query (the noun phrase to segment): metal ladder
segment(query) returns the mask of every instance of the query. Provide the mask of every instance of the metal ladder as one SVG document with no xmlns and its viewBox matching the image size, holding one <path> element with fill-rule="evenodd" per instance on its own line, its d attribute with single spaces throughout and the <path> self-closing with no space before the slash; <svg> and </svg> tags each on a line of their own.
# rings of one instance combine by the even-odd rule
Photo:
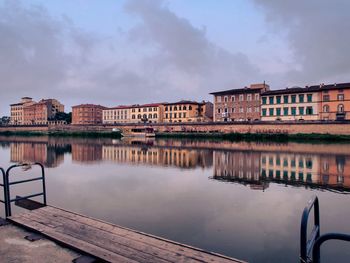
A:
<svg viewBox="0 0 350 263">
<path fill-rule="evenodd" d="M 16 164 L 9 167 L 5 173 L 4 169 L 0 168 L 0 170 L 3 176 L 3 182 L 0 186 L 4 187 L 4 200 L 0 200 L 0 202 L 5 203 L 5 212 L 6 218 L 11 216 L 12 214 L 11 203 L 23 200 L 28 200 L 33 201 L 29 199 L 38 196 L 43 196 L 43 205 L 45 206 L 47 205 L 46 196 L 45 175 L 44 166 L 40 163 L 37 162 L 33 163 L 28 163 Z M 25 196 L 16 196 L 16 198 L 11 199 L 11 186 L 33 181 L 37 181 L 42 180 L 42 187 L 43 191 L 39 193 L 32 194 Z M 41 167 L 41 176 L 29 179 L 14 181 L 10 181 L 10 171 L 17 167 L 27 167 L 32 168 L 30 167 L 34 165 Z"/>
<path fill-rule="evenodd" d="M 350 235 L 338 233 L 327 233 L 320 236 L 320 223 L 319 206 L 319 202 L 317 196 L 313 196 L 304 209 L 301 220 L 300 239 L 300 263 L 320 263 L 320 253 L 321 245 L 325 242 L 329 240 L 333 240 L 350 241 Z M 307 230 L 309 215 L 313 207 L 314 209 L 314 224 L 309 240 L 308 237 Z"/>
</svg>

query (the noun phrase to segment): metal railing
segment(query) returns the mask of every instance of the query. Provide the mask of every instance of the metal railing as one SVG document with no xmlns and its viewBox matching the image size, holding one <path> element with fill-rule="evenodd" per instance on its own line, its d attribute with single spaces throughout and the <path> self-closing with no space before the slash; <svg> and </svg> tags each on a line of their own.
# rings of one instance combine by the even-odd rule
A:
<svg viewBox="0 0 350 263">
<path fill-rule="evenodd" d="M 5 203 L 5 209 L 6 217 L 8 217 L 12 215 L 11 207 L 11 203 L 14 202 L 39 196 L 43 196 L 43 204 L 45 205 L 47 204 L 46 200 L 46 196 L 45 175 L 44 166 L 40 163 L 36 162 L 34 163 L 30 163 L 16 164 L 9 167 L 6 172 L 4 177 L 4 181 Z M 42 185 L 43 191 L 39 193 L 32 194 L 25 196 L 18 196 L 15 198 L 11 199 L 11 186 L 23 183 L 35 181 L 39 181 L 37 180 L 42 180 Z M 27 167 L 32 168 L 30 167 L 34 165 L 40 166 L 41 170 L 41 175 L 42 176 L 29 179 L 22 180 L 16 181 L 10 181 L 10 171 L 15 168 L 18 167 Z"/>
<path fill-rule="evenodd" d="M 335 240 L 350 241 L 350 235 L 338 233 L 328 233 L 320 236 L 320 223 L 319 206 L 319 202 L 317 196 L 314 196 L 308 203 L 303 212 L 301 220 L 300 243 L 300 263 L 320 263 L 320 251 L 321 245 L 325 242 L 329 240 Z M 312 230 L 310 234 L 310 238 L 308 239 L 307 229 L 309 216 L 309 215 L 313 207 L 314 209 L 314 225 Z"/>
<path fill-rule="evenodd" d="M 4 198 L 2 201 L 0 198 L 0 203 L 3 203 L 5 206 L 5 210 L 6 208 L 6 201 L 5 203 L 6 198 L 5 181 L 5 171 L 4 169 L 0 167 L 0 169 L 2 176 L 2 183 L 0 183 L 0 187 L 3 187 Z"/>
</svg>

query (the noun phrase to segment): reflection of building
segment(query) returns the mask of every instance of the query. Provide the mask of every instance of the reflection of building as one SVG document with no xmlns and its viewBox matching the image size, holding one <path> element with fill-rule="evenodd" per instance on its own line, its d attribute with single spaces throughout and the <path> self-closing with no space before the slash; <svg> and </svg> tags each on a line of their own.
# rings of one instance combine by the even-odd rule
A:
<svg viewBox="0 0 350 263">
<path fill-rule="evenodd" d="M 214 173 L 213 178 L 219 180 L 224 180 L 241 182 L 245 184 L 249 184 L 252 189 L 265 189 L 269 186 L 260 182 L 260 152 L 242 151 L 243 152 L 234 151 L 236 152 L 224 151 L 213 151 L 214 169 Z"/>
<path fill-rule="evenodd" d="M 319 180 L 321 184 L 332 185 L 336 185 L 350 187 L 350 156 L 336 155 L 331 158 L 328 156 L 320 156 L 320 165 L 319 170 L 320 176 Z"/>
<path fill-rule="evenodd" d="M 88 104 L 80 104 L 82 105 L 77 105 L 72 107 L 72 124 L 81 125 L 95 125 L 102 124 L 102 111 L 107 108 L 105 107 L 100 105 Z"/>
<path fill-rule="evenodd" d="M 248 87 L 241 89 L 234 89 L 223 91 L 209 93 L 214 95 L 214 122 L 227 121 L 241 121 L 260 120 L 260 94 L 265 91 L 269 90 L 269 86 L 265 84 L 253 84 Z"/>
<path fill-rule="evenodd" d="M 50 147 L 44 143 L 32 143 L 14 142 L 10 142 L 11 156 L 11 162 L 38 162 L 42 163 L 45 167 L 56 167 L 64 161 L 64 153 L 58 154 L 55 147 Z"/>
<path fill-rule="evenodd" d="M 72 159 L 73 161 L 82 162 L 88 162 L 101 161 L 102 159 L 102 145 L 98 144 L 72 144 Z"/>
<path fill-rule="evenodd" d="M 274 153 L 261 153 L 261 174 L 262 178 L 275 179 L 279 180 L 292 181 L 307 182 L 311 183 L 314 182 L 318 182 L 318 174 L 319 160 L 316 155 L 292 154 L 286 154 L 282 153 L 278 154 Z"/>
<path fill-rule="evenodd" d="M 209 155 L 204 151 L 193 150 L 179 149 L 143 147 L 117 146 L 107 146 L 103 145 L 102 156 L 103 160 L 114 161 L 120 163 L 143 164 L 162 166 L 174 166 L 182 168 L 208 167 L 210 164 L 211 154 Z"/>
<path fill-rule="evenodd" d="M 306 186 L 340 190 L 350 189 L 350 156 L 344 155 L 299 154 L 279 152 L 250 152 L 214 151 L 213 157 L 214 159 L 214 172 L 213 179 L 236 182 L 244 184 L 249 184 L 252 189 L 265 189 L 269 182 L 281 183 L 295 185 L 306 185 Z"/>
<path fill-rule="evenodd" d="M 203 102 L 201 103 L 193 101 L 187 101 L 183 100 L 178 102 L 170 103 L 164 103 L 164 111 L 163 118 L 164 122 L 197 122 L 212 121 L 213 111 L 213 104 L 209 102 Z"/>
</svg>

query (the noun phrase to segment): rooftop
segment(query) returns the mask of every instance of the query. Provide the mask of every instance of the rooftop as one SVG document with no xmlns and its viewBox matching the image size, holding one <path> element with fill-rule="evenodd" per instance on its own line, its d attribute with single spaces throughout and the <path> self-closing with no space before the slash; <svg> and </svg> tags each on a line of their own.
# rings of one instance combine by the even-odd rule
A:
<svg viewBox="0 0 350 263">
<path fill-rule="evenodd" d="M 261 90 L 265 88 L 269 89 L 269 85 L 263 83 L 261 84 L 251 84 L 250 87 L 246 87 L 238 89 L 233 89 L 221 91 L 209 93 L 209 94 L 214 95 L 225 95 L 238 94 L 253 93 L 257 93 L 261 91 Z"/>
</svg>

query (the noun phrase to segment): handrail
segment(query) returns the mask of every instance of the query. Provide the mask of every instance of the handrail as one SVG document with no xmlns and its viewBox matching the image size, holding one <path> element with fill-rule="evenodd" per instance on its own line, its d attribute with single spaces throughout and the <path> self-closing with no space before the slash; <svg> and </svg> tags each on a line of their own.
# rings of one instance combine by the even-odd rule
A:
<svg viewBox="0 0 350 263">
<path fill-rule="evenodd" d="M 337 233 L 328 233 L 320 236 L 320 225 L 319 206 L 319 202 L 317 196 L 313 196 L 304 209 L 302 216 L 301 222 L 300 241 L 300 263 L 320 263 L 320 248 L 323 243 L 329 240 L 335 240 L 350 241 L 350 235 Z M 314 226 L 309 239 L 307 239 L 307 232 L 308 220 L 310 212 L 313 207 L 314 209 Z"/>
<path fill-rule="evenodd" d="M 1 166 L 0 169 L 2 176 L 2 183 L 0 183 L 0 187 L 1 187 L 5 188 L 3 189 L 4 195 L 4 200 L 1 200 L 0 198 L 0 202 L 5 204 L 5 212 L 7 208 L 6 203 L 6 186 L 5 179 L 6 181 L 5 177 L 6 179 L 5 175 L 5 171 Z"/>
<path fill-rule="evenodd" d="M 321 245 L 326 241 L 331 240 L 333 240 L 350 241 L 350 235 L 337 233 L 328 233 L 319 237 L 316 241 L 313 247 L 312 254 L 313 263 L 320 263 L 320 249 Z"/>
<path fill-rule="evenodd" d="M 6 195 L 5 193 L 6 211 L 6 217 L 8 217 L 12 215 L 11 208 L 11 203 L 14 202 L 25 199 L 38 196 L 43 196 L 43 202 L 45 206 L 47 203 L 46 199 L 46 195 L 45 174 L 44 167 L 41 163 L 37 162 L 33 162 L 35 163 L 29 163 L 15 164 L 9 167 L 6 172 L 5 175 L 5 189 Z M 12 185 L 29 182 L 33 181 L 37 181 L 38 180 L 42 180 L 42 184 L 43 192 L 20 197 L 13 199 L 11 199 L 10 190 L 10 186 Z M 33 166 L 31 165 L 36 165 L 40 166 L 41 170 L 41 177 L 37 177 L 35 178 L 16 181 L 10 182 L 10 171 L 15 168 L 18 167 Z"/>
<path fill-rule="evenodd" d="M 313 196 L 309 201 L 303 212 L 301 221 L 300 238 L 300 262 L 303 263 L 309 262 L 310 256 L 311 256 L 312 248 L 314 245 L 315 241 L 319 238 L 320 234 L 320 229 L 319 206 L 319 202 L 317 196 Z M 311 233 L 311 238 L 307 240 L 307 232 L 308 220 L 310 212 L 313 207 L 314 209 L 314 225 L 313 229 Z"/>
</svg>

